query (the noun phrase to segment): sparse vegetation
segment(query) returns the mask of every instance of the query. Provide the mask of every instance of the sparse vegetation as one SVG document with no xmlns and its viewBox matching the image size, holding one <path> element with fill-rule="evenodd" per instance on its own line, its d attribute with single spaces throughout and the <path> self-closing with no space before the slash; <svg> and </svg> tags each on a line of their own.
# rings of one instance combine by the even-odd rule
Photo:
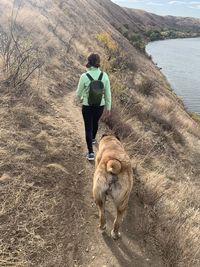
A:
<svg viewBox="0 0 200 267">
<path fill-rule="evenodd" d="M 0 89 L 1 106 L 2 108 L 0 121 L 1 125 L 0 140 L 1 138 L 0 155 L 1 164 L 0 177 L 0 216 L 1 224 L 0 233 L 1 237 L 0 244 L 0 266 L 14 266 L 18 267 L 39 266 L 65 266 L 66 262 L 65 257 L 69 259 L 69 253 L 63 243 L 63 236 L 72 242 L 76 242 L 74 234 L 79 224 L 83 223 L 80 215 L 82 207 L 81 201 L 78 205 L 80 192 L 79 194 L 81 180 L 77 184 L 75 180 L 66 179 L 72 171 L 74 164 L 78 147 L 76 148 L 78 141 L 74 135 L 74 139 L 68 142 L 68 148 L 71 147 L 70 157 L 66 150 L 66 139 L 69 140 L 72 130 L 67 122 L 63 120 L 55 103 L 44 97 L 32 88 L 27 85 L 28 79 L 21 89 L 22 93 L 16 93 L 15 87 L 1 82 Z M 76 203 L 68 201 L 66 204 L 66 199 L 72 199 L 76 193 Z M 67 233 L 65 225 L 69 225 Z M 70 210 L 72 216 L 67 216 Z M 59 223 L 63 220 L 63 226 Z"/>
<path fill-rule="evenodd" d="M 181 30 L 183 31 L 176 29 L 171 29 L 165 28 L 167 29 L 152 29 L 146 32 L 146 34 L 145 34 L 150 41 L 162 40 L 167 39 L 184 38 L 185 38 L 192 37 L 190 38 L 198 37 L 200 35 L 199 33 L 194 31 L 195 32 L 189 31 L 189 32 L 184 29 Z"/>
<path fill-rule="evenodd" d="M 2 68 L 4 76 L 7 82 L 11 84 L 16 87 L 17 86 L 21 86 L 35 71 L 40 69 L 44 63 L 45 57 L 44 53 L 41 52 L 39 48 L 34 45 L 29 36 L 23 36 L 18 29 L 19 28 L 16 22 L 18 10 L 16 16 L 11 20 L 11 24 L 10 29 L 6 32 L 2 30 L 0 33 L 0 55 Z"/>
<path fill-rule="evenodd" d="M 140 164 L 135 174 L 137 183 L 136 190 L 139 196 L 146 208 L 146 215 L 145 224 L 141 226 L 144 234 L 152 237 L 159 245 L 163 256 L 166 260 L 167 266 L 198 266 L 199 262 L 199 243 L 200 239 L 199 234 L 199 227 L 200 219 L 197 205 L 199 196 L 198 190 L 188 181 L 181 180 L 177 183 L 172 181 L 175 177 L 172 180 L 167 178 L 167 171 L 158 171 L 157 166 L 154 172 L 149 171 L 155 153 L 166 149 L 165 142 L 159 144 L 154 142 L 150 145 L 144 135 L 140 138 L 135 127 L 130 131 L 129 135 L 125 135 L 127 148 L 134 157 L 138 152 L 144 150 L 145 155 L 141 160 Z M 155 133 L 156 131 L 155 122 L 163 129 L 157 133 L 165 139 L 173 138 L 174 142 L 183 146 L 185 145 L 186 141 L 180 130 L 186 127 L 186 120 L 184 123 L 178 118 L 174 119 L 177 111 L 177 107 L 163 96 L 154 100 L 146 111 L 147 115 L 143 120 L 144 125 L 150 118 Z M 130 98 L 130 93 L 128 98 L 123 98 L 123 108 L 126 104 L 129 108 L 124 110 L 125 114 L 118 115 L 114 109 L 114 116 L 119 118 L 114 120 L 116 125 L 120 122 L 122 130 L 126 128 L 123 124 L 130 116 L 134 116 L 136 97 Z M 188 128 L 189 131 L 194 130 L 193 134 L 195 135 L 195 125 L 190 125 Z M 113 129 L 113 117 L 111 117 L 111 123 L 107 125 Z M 144 110 L 139 112 L 140 119 Z M 188 243 L 193 247 L 189 250 Z M 177 192 L 175 198 L 173 192 Z M 193 198 L 190 197 L 192 191 Z M 144 147 L 143 142 L 145 143 L 145 149 Z M 135 138 L 134 142 L 131 141 Z"/>
<path fill-rule="evenodd" d="M 112 38 L 110 34 L 106 32 L 102 32 L 98 34 L 97 35 L 96 37 L 98 41 L 102 44 L 103 44 L 104 49 L 106 49 L 108 53 L 108 54 L 112 54 L 114 51 L 115 53 L 118 48 L 118 45 L 117 44 Z"/>
<path fill-rule="evenodd" d="M 142 35 L 140 33 L 136 33 L 130 30 L 129 27 L 125 27 L 124 25 L 125 29 L 123 28 L 118 28 L 118 30 L 124 37 L 128 39 L 133 46 L 141 52 L 144 53 L 145 51 L 145 41 L 143 39 Z M 128 26 L 127 24 L 126 26 Z"/>
<path fill-rule="evenodd" d="M 118 45 L 113 39 L 110 34 L 106 32 L 101 32 L 103 33 L 99 33 L 96 37 L 98 41 L 103 47 L 105 55 L 102 63 L 104 70 L 110 73 L 117 71 L 122 71 L 128 68 L 129 69 L 135 72 L 137 68 L 136 63 L 135 63 L 133 58 L 128 57 L 128 55 L 121 50 Z"/>
<path fill-rule="evenodd" d="M 119 13 L 126 20 L 112 23 L 114 11 L 121 12 L 109 1 L 99 1 L 92 4 L 87 1 L 58 1 L 50 3 L 46 1 L 24 1 L 24 12 L 16 12 L 21 20 L 14 23 L 16 27 L 12 27 L 12 32 L 6 30 L 7 20 L 6 16 L 12 9 L 12 2 L 2 0 L 0 6 L 4 11 L 0 19 L 1 24 L 0 49 L 0 102 L 1 106 L 0 157 L 0 219 L 1 223 L 0 234 L 0 266 L 26 267 L 31 266 L 51 267 L 76 266 L 103 266 L 108 262 L 114 266 L 129 266 L 132 262 L 136 264 L 156 266 L 180 267 L 199 266 L 200 221 L 199 214 L 199 142 L 200 136 L 198 115 L 194 114 L 187 115 L 181 102 L 169 88 L 167 83 L 147 58 L 134 50 L 133 45 L 142 51 L 145 38 L 165 38 L 174 34 L 168 26 L 158 30 L 152 14 L 153 30 L 145 37 L 146 26 L 142 24 L 143 20 L 132 23 L 130 19 L 131 14 Z M 109 236 L 96 234 L 96 216 L 90 194 L 92 184 L 93 167 L 85 162 L 85 142 L 81 127 L 82 120 L 80 110 L 73 105 L 71 91 L 76 87 L 79 75 L 83 71 L 86 58 L 91 51 L 96 51 L 104 55 L 103 66 L 109 73 L 113 90 L 113 104 L 112 115 L 103 127 L 120 136 L 133 161 L 134 188 L 127 217 L 122 231 L 125 237 L 114 245 Z M 90 15 L 82 11 L 87 9 L 86 3 L 90 6 Z M 38 26 L 36 30 L 30 27 L 36 20 Z M 118 32 L 108 23 L 117 24 Z M 109 14 L 109 20 L 105 17 L 101 14 Z M 22 1 L 14 1 L 16 6 Z M 98 13 L 100 4 L 102 13 Z M 112 217 L 112 211 L 107 216 Z M 193 30 L 200 28 L 196 25 Z M 136 256 L 135 247 L 138 252 Z"/>
<path fill-rule="evenodd" d="M 193 112 L 189 112 L 189 114 L 196 122 L 200 124 L 200 115 L 197 113 Z"/>
<path fill-rule="evenodd" d="M 133 130 L 131 126 L 126 121 L 123 115 L 124 115 L 121 111 L 117 106 L 117 103 L 115 103 L 114 105 L 113 103 L 112 113 L 111 111 L 111 116 L 109 119 L 103 120 L 102 121 L 106 123 L 108 127 L 112 130 L 112 132 L 121 138 L 126 138 L 130 135 L 132 134 Z"/>
<path fill-rule="evenodd" d="M 139 175 L 139 190 L 138 192 L 146 205 L 151 209 L 147 212 L 151 215 L 151 225 L 148 230 L 148 234 L 155 237 L 159 243 L 164 257 L 167 259 L 167 266 L 198 266 L 199 262 L 199 227 L 200 219 L 197 204 L 199 200 L 199 194 L 190 182 L 185 182 L 173 183 L 168 180 L 166 176 L 160 173 L 152 172 L 145 175 Z"/>
</svg>

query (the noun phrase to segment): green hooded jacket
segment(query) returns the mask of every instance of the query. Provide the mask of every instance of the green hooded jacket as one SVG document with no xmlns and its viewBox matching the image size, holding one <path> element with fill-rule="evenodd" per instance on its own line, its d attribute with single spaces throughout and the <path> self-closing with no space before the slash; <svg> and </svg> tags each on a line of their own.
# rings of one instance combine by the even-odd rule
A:
<svg viewBox="0 0 200 267">
<path fill-rule="evenodd" d="M 89 87 L 90 81 L 86 74 L 87 73 L 83 73 L 80 78 L 76 92 L 76 94 L 81 100 L 83 105 L 89 106 L 88 105 Z M 103 106 L 105 105 L 107 110 L 110 111 L 111 109 L 111 94 L 110 83 L 108 75 L 104 72 L 103 73 L 102 81 L 104 84 L 104 93 L 102 97 L 101 104 L 99 105 Z M 93 78 L 94 80 L 98 80 L 101 70 L 98 68 L 92 67 L 87 70 L 87 71 Z"/>
</svg>

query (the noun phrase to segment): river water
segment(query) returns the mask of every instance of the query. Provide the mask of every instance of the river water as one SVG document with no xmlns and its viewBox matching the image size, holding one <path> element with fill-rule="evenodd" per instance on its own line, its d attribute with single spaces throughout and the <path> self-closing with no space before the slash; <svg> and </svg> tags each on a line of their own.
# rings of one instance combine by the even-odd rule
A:
<svg viewBox="0 0 200 267">
<path fill-rule="evenodd" d="M 163 73 L 167 78 L 171 86 L 174 90 L 178 96 L 181 96 L 186 106 L 189 111 L 196 112 L 200 114 L 200 38 L 189 38 L 187 39 L 178 39 L 158 41 L 153 42 L 149 43 L 146 47 L 146 52 L 151 55 L 154 62 L 161 68 Z"/>
</svg>

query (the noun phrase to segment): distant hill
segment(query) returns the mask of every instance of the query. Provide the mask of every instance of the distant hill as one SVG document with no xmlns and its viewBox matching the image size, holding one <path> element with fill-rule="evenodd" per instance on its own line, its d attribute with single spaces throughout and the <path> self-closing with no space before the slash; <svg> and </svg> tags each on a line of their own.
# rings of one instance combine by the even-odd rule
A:
<svg viewBox="0 0 200 267">
<path fill-rule="evenodd" d="M 125 8 L 125 10 L 129 16 L 131 16 L 133 20 L 137 21 L 141 27 L 144 27 L 144 30 L 148 29 L 148 30 L 153 28 L 155 27 L 159 29 L 164 28 L 162 27 L 174 28 L 179 30 L 196 32 L 200 32 L 200 19 L 196 18 L 186 17 L 166 16 L 160 16 L 155 14 L 140 10 L 132 9 Z"/>
<path fill-rule="evenodd" d="M 177 28 L 181 30 L 188 30 L 200 32 L 200 19 L 196 18 L 187 17 L 167 16 L 162 16 L 141 10 L 129 8 L 123 8 L 114 3 L 109 0 L 97 0 L 93 1 L 89 1 L 91 6 L 100 14 L 98 15 L 103 15 L 104 18 L 110 22 L 115 23 L 119 26 L 126 24 L 134 30 L 145 30 L 154 27 L 160 28 L 165 27 Z"/>
<path fill-rule="evenodd" d="M 98 13 L 102 15 L 116 28 L 124 34 L 127 35 L 127 31 L 128 33 L 134 32 L 141 35 L 145 41 L 151 40 L 150 35 L 153 30 L 163 32 L 163 36 L 157 36 L 157 39 L 182 37 L 194 37 L 200 35 L 200 19 L 196 18 L 187 17 L 165 16 L 161 16 L 141 10 L 134 9 L 128 8 L 123 8 L 115 4 L 110 1 L 105 1 L 96 0 L 102 8 L 98 8 Z M 164 34 L 168 31 L 174 31 L 169 34 Z"/>
</svg>

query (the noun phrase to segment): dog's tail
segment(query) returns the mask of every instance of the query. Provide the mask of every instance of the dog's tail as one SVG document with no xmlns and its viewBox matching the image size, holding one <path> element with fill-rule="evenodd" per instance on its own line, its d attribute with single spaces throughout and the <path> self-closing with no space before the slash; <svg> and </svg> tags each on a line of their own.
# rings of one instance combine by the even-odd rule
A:
<svg viewBox="0 0 200 267">
<path fill-rule="evenodd" d="M 118 175 L 120 172 L 122 167 L 120 161 L 119 161 L 115 159 L 111 159 L 113 160 L 109 160 L 107 163 L 107 172 L 112 173 L 110 174 Z"/>
</svg>

